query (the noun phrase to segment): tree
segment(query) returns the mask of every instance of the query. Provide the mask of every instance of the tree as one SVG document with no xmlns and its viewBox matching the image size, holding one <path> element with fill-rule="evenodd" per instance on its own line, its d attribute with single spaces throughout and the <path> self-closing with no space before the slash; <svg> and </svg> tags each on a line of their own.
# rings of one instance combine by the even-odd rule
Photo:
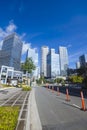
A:
<svg viewBox="0 0 87 130">
<path fill-rule="evenodd" d="M 31 72 L 36 69 L 36 67 L 33 62 L 32 59 L 33 58 L 27 58 L 25 62 L 21 65 L 22 70 L 29 73 L 33 73 Z"/>
<path fill-rule="evenodd" d="M 70 76 L 69 79 L 72 83 L 82 83 L 83 81 L 83 77 L 81 76 L 73 75 L 75 76 Z"/>
<path fill-rule="evenodd" d="M 36 79 L 37 84 L 41 84 L 49 82 L 43 77 L 45 76 L 41 76 L 37 81 Z"/>
<path fill-rule="evenodd" d="M 56 78 L 55 81 L 55 82 L 60 83 L 64 82 L 64 79 L 60 78 Z"/>
</svg>

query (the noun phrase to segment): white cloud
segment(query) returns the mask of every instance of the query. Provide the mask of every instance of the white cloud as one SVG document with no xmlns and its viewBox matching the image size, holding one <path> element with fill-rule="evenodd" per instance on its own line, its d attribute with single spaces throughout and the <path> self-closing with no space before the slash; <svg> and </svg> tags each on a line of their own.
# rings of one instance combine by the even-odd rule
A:
<svg viewBox="0 0 87 130">
<path fill-rule="evenodd" d="M 79 51 L 71 55 L 69 55 L 69 63 L 72 64 L 77 64 L 75 63 L 79 60 L 79 56 L 81 56 L 83 51 L 81 51 L 83 50 Z"/>
<path fill-rule="evenodd" d="M 24 54 L 28 51 L 26 50 L 29 49 L 31 45 L 31 43 L 27 43 L 24 41 L 23 41 L 22 54 Z"/>
<path fill-rule="evenodd" d="M 10 21 L 8 26 L 6 27 L 6 31 L 7 33 L 11 33 L 15 31 L 17 28 L 17 26 L 12 22 L 14 21 Z"/>
<path fill-rule="evenodd" d="M 82 53 L 82 51 L 79 51 L 69 56 L 69 58 L 72 58 L 70 59 L 77 57 L 79 57 Z"/>
<path fill-rule="evenodd" d="M 21 41 L 26 35 L 26 33 L 24 33 L 21 35 L 20 36 Z"/>
<path fill-rule="evenodd" d="M 2 39 L 6 36 L 6 32 L 1 28 L 0 29 L 0 41 Z"/>
<path fill-rule="evenodd" d="M 19 9 L 19 13 L 23 13 L 25 9 L 24 2 L 23 0 L 20 1 Z"/>
<path fill-rule="evenodd" d="M 2 48 L 3 40 L 5 37 L 14 32 L 16 32 L 14 31 L 18 28 L 17 27 L 13 22 L 13 20 L 11 20 L 8 25 L 9 26 L 4 27 L 6 28 L 4 29 L 0 27 L 0 50 Z"/>
<path fill-rule="evenodd" d="M 14 23 L 13 20 L 11 20 L 8 25 L 8 27 L 7 25 L 4 29 L 0 27 L 0 50 L 1 50 L 3 42 L 3 39 L 10 34 L 16 31 L 17 27 Z M 23 40 L 26 34 L 27 33 L 21 33 L 23 34 L 19 35 L 20 38 L 23 43 L 22 51 L 22 55 L 23 55 L 27 52 L 27 48 L 28 50 L 31 46 L 31 43 L 29 43 Z M 35 47 L 35 49 L 36 49 L 36 48 Z"/>
<path fill-rule="evenodd" d="M 4 39 L 4 37 L 5 37 L 12 33 L 12 32 L 16 32 L 14 31 L 18 28 L 17 27 L 13 22 L 14 21 L 10 21 L 8 27 L 7 25 L 5 29 L 4 29 L 0 27 L 0 40 Z"/>
<path fill-rule="evenodd" d="M 73 45 L 69 44 L 68 43 L 67 48 L 71 48 L 72 46 Z"/>
</svg>

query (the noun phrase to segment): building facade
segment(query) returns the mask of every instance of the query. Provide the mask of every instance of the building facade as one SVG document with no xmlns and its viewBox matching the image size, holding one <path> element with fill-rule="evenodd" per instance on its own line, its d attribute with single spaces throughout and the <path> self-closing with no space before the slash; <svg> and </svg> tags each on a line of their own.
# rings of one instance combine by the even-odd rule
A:
<svg viewBox="0 0 87 130">
<path fill-rule="evenodd" d="M 47 56 L 47 77 L 54 78 L 55 78 L 60 75 L 60 67 L 59 58 L 59 54 L 57 54 L 55 53 L 55 49 L 51 49 Z"/>
<path fill-rule="evenodd" d="M 10 67 L 14 67 L 15 70 L 20 70 L 20 65 L 21 57 L 22 47 L 22 43 L 19 37 L 14 33 L 10 35 L 5 38 L 3 42 L 2 49 L 0 52 L 0 66 L 5 65 Z"/>
<path fill-rule="evenodd" d="M 39 74 L 40 74 L 39 70 L 39 66 L 38 63 L 39 65 L 38 60 L 38 53 L 36 49 L 37 48 L 29 48 L 27 51 L 27 57 L 25 58 L 32 58 L 32 60 L 34 64 L 36 67 L 36 69 L 32 72 L 32 76 L 35 76 L 33 77 L 38 78 Z"/>
<path fill-rule="evenodd" d="M 67 48 L 62 46 L 59 47 L 59 52 L 60 66 L 60 75 L 63 76 L 67 76 L 68 62 L 68 55 Z"/>
<path fill-rule="evenodd" d="M 85 55 L 81 55 L 79 58 L 81 68 L 82 67 L 87 66 L 87 54 L 83 54 Z"/>
<path fill-rule="evenodd" d="M 43 46 L 41 49 L 41 75 L 45 76 L 46 78 L 47 76 L 47 57 L 49 50 L 50 49 L 46 46 Z"/>
<path fill-rule="evenodd" d="M 22 77 L 23 73 L 20 71 L 16 71 L 15 72 L 14 67 L 4 66 L 4 65 L 0 67 L 0 81 L 2 84 L 6 84 L 9 83 L 14 85 L 13 82 L 14 81 L 22 81 Z"/>
<path fill-rule="evenodd" d="M 76 62 L 76 69 L 79 69 L 80 67 L 80 62 L 78 62 L 80 61 Z"/>
</svg>

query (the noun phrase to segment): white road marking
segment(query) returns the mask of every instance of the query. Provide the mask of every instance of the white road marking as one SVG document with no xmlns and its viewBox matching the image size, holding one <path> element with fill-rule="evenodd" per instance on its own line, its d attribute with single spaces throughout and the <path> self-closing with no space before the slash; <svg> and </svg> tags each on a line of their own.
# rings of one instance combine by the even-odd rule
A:
<svg viewBox="0 0 87 130">
<path fill-rule="evenodd" d="M 80 109 L 82 107 L 77 106 L 79 105 L 73 104 L 74 107 L 75 105 L 75 107 Z"/>
<path fill-rule="evenodd" d="M 19 94 L 19 97 L 15 100 L 11 106 L 14 106 L 15 104 L 18 100 L 23 94 L 23 92 L 20 96 Z"/>
<path fill-rule="evenodd" d="M 9 98 L 8 97 L 8 101 L 7 99 L 4 103 L 3 102 L 0 106 L 6 105 L 5 104 L 9 101 L 15 96 L 19 93 L 21 92 L 18 91 L 17 93 L 15 92 L 16 93 Z"/>
</svg>

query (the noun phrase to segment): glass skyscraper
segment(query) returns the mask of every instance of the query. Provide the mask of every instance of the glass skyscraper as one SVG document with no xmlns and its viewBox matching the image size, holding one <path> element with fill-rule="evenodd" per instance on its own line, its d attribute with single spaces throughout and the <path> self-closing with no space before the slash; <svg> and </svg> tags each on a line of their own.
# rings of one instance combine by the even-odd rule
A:
<svg viewBox="0 0 87 130">
<path fill-rule="evenodd" d="M 25 58 L 32 58 L 32 60 L 34 64 L 36 67 L 36 68 L 33 72 L 33 76 L 37 78 L 38 78 L 38 76 L 40 72 L 39 72 L 38 59 L 38 53 L 36 49 L 37 48 L 29 48 L 27 51 L 27 57 Z"/>
<path fill-rule="evenodd" d="M 87 54 L 84 54 L 79 57 L 80 64 L 81 68 L 83 65 L 83 67 L 87 65 Z"/>
<path fill-rule="evenodd" d="M 76 62 L 76 69 L 79 69 L 80 67 L 80 62 L 78 62 L 80 61 Z"/>
<path fill-rule="evenodd" d="M 2 49 L 0 52 L 0 66 L 5 65 L 10 67 L 14 67 L 15 70 L 20 70 L 20 65 L 21 57 L 22 47 L 22 43 L 19 37 L 14 33 L 10 35 L 5 38 L 3 42 Z"/>
<path fill-rule="evenodd" d="M 51 49 L 48 55 L 47 56 L 47 77 L 55 78 L 60 75 L 60 67 L 59 58 L 59 54 L 57 54 L 55 53 L 55 49 Z"/>
<path fill-rule="evenodd" d="M 41 75 L 45 76 L 46 78 L 47 76 L 47 57 L 49 50 L 50 49 L 46 46 L 42 46 L 41 51 Z"/>
<path fill-rule="evenodd" d="M 60 72 L 61 76 L 66 76 L 67 75 L 68 63 L 68 55 L 67 48 L 62 46 L 60 46 L 59 49 L 59 55 L 60 59 L 59 57 L 60 61 Z"/>
</svg>

